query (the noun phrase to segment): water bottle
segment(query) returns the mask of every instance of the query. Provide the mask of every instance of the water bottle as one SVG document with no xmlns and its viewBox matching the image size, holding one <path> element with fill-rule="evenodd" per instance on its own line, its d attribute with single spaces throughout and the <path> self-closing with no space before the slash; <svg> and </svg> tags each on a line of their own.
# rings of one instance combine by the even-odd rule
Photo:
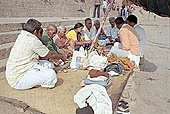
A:
<svg viewBox="0 0 170 114">
<path fill-rule="evenodd" d="M 81 57 L 76 57 L 76 68 L 80 68 L 80 61 Z"/>
</svg>

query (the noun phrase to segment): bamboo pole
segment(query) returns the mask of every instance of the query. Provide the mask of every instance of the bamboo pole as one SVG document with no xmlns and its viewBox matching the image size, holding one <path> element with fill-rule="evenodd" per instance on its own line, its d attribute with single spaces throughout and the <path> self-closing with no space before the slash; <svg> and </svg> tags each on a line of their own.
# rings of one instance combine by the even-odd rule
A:
<svg viewBox="0 0 170 114">
<path fill-rule="evenodd" d="M 99 28 L 94 40 L 92 42 L 91 49 L 90 47 L 89 53 L 91 53 L 94 47 L 95 42 L 96 44 L 96 39 L 97 39 L 101 31 L 102 27 L 103 27 L 106 20 L 110 11 L 111 11 L 111 9 L 113 6 L 114 0 L 111 1 L 111 2 L 107 7 L 106 13 L 104 17 L 101 25 L 100 24 L 100 28 Z"/>
</svg>

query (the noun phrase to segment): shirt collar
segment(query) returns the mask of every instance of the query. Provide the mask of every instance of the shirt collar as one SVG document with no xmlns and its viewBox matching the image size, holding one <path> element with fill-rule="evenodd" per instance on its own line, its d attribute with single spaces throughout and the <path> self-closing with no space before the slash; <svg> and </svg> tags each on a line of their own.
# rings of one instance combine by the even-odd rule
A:
<svg viewBox="0 0 170 114">
<path fill-rule="evenodd" d="M 27 31 L 23 30 L 21 30 L 21 34 L 26 35 L 28 35 L 36 38 L 38 37 L 33 34 Z"/>
</svg>

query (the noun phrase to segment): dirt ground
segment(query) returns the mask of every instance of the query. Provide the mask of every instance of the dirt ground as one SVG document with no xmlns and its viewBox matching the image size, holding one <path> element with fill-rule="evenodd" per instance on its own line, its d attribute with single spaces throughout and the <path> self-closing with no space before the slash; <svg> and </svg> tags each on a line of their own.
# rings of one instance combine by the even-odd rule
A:
<svg viewBox="0 0 170 114">
<path fill-rule="evenodd" d="M 36 109 L 42 112 L 49 114 L 75 114 L 75 113 L 77 106 L 74 102 L 73 100 L 74 96 L 79 89 L 81 88 L 80 84 L 82 80 L 83 79 L 84 79 L 88 72 L 87 70 L 71 70 L 71 69 L 66 73 L 60 72 L 57 74 L 58 80 L 58 82 L 55 88 L 51 89 L 39 88 L 35 88 L 28 90 L 22 90 L 24 91 L 19 90 L 15 90 L 10 87 L 9 86 L 4 76 L 2 79 L 1 77 L 0 86 L 4 88 L 0 88 L 0 96 L 2 96 L 19 100 L 20 101 L 22 101 L 31 107 Z M 108 94 L 109 94 L 118 89 L 123 81 L 125 80 L 127 75 L 125 76 L 112 77 L 113 82 L 112 86 L 108 89 Z M 0 109 L 4 109 L 0 111 L 0 114 L 13 114 L 17 113 L 17 111 L 14 106 L 7 104 L 3 102 L 0 102 Z M 13 112 L 15 113 L 10 113 Z"/>
</svg>

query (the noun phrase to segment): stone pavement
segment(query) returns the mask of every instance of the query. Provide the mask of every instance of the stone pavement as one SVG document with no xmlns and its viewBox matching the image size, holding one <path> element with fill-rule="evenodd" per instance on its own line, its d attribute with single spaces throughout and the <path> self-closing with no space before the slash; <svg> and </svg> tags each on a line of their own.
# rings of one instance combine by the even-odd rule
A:
<svg viewBox="0 0 170 114">
<path fill-rule="evenodd" d="M 170 88 L 169 90 L 170 84 L 170 32 L 170 20 L 169 18 L 156 16 L 156 18 L 154 18 L 154 14 L 150 14 L 150 19 L 148 20 L 147 14 L 144 10 L 144 15 L 142 15 L 138 12 L 135 12 L 138 16 L 140 23 L 144 28 L 146 32 L 147 36 L 147 38 L 145 50 L 145 54 L 144 71 L 140 71 L 138 70 L 134 72 L 133 76 L 131 76 L 124 91 L 122 95 L 122 98 L 129 102 L 130 108 L 130 113 L 133 114 L 169 114 L 170 112 Z"/>
</svg>

